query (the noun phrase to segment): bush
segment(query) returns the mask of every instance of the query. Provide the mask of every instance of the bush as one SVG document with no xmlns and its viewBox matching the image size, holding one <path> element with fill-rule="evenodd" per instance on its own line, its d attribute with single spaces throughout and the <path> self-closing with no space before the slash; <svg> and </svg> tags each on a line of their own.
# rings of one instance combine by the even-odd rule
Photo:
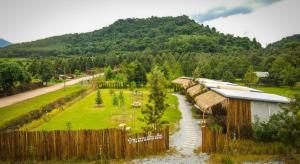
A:
<svg viewBox="0 0 300 164">
<path fill-rule="evenodd" d="M 234 163 L 232 159 L 231 159 L 229 155 L 225 155 L 227 156 L 223 156 L 221 160 L 221 163 L 224 164 L 233 164 Z"/>
<path fill-rule="evenodd" d="M 268 142 L 272 142 L 278 139 L 278 128 L 279 128 L 277 123 L 278 117 L 278 115 L 272 115 L 270 121 L 268 122 L 260 122 L 260 121 L 256 116 L 255 121 L 253 128 L 254 126 L 254 138 L 258 141 Z"/>
<path fill-rule="evenodd" d="M 278 141 L 290 146 L 292 146 L 298 149 L 300 149 L 300 101 L 300 95 L 295 95 L 295 97 L 293 101 L 288 105 L 284 107 L 283 106 L 284 112 L 279 113 L 272 116 L 268 122 L 259 122 L 258 118 L 256 120 L 253 127 L 254 127 L 254 136 L 256 140 L 266 142 Z"/>
</svg>

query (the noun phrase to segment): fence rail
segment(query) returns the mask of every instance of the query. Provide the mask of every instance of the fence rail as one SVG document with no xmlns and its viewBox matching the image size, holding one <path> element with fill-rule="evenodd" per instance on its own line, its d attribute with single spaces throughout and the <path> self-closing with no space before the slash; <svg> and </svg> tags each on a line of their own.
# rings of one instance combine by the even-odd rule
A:
<svg viewBox="0 0 300 164">
<path fill-rule="evenodd" d="M 151 135 L 142 133 L 136 134 L 127 134 L 124 130 L 120 129 L 85 130 L 75 131 L 31 131 L 33 132 L 25 131 L 4 132 L 0 133 L 0 161 L 17 161 L 36 160 L 40 161 L 45 160 L 58 160 L 81 159 L 87 160 L 110 159 L 131 158 L 137 156 L 142 156 L 150 154 L 154 154 L 169 149 L 169 130 L 167 126 L 165 129 Z"/>
</svg>

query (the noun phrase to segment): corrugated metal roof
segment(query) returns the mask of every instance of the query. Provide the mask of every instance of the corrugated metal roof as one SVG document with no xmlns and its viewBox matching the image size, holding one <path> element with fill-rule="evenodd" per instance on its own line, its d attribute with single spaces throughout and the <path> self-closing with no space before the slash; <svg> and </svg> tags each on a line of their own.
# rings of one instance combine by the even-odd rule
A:
<svg viewBox="0 0 300 164">
<path fill-rule="evenodd" d="M 256 76 L 262 78 L 268 77 L 269 75 L 269 73 L 267 72 L 255 72 Z"/>
<path fill-rule="evenodd" d="M 202 84 L 213 84 L 218 85 L 216 84 L 231 85 L 236 86 L 238 85 L 230 82 L 224 82 L 219 80 L 215 80 L 203 78 L 198 78 L 197 81 Z"/>
<path fill-rule="evenodd" d="M 214 80 L 202 78 L 198 78 L 200 79 L 197 79 L 199 83 L 205 86 L 206 87 L 211 89 L 212 88 L 226 89 L 233 90 L 240 90 L 245 91 L 258 92 L 262 92 L 262 91 L 255 89 L 243 86 L 240 86 L 240 85 L 228 82 L 226 82 Z"/>
<path fill-rule="evenodd" d="M 229 98 L 242 99 L 258 101 L 270 102 L 283 103 L 289 103 L 290 101 L 290 99 L 289 98 L 273 94 L 257 92 L 241 91 L 236 90 L 220 89 L 216 88 L 212 88 L 212 90 L 216 92 L 225 97 Z"/>
</svg>

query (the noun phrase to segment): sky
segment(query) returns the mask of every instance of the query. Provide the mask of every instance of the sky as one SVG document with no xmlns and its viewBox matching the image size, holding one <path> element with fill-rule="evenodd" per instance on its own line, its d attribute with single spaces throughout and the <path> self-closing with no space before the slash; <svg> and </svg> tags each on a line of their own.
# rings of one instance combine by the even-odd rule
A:
<svg viewBox="0 0 300 164">
<path fill-rule="evenodd" d="M 0 0 L 0 37 L 15 43 L 31 41 L 57 35 L 87 32 L 99 29 L 110 24 L 119 19 L 132 18 L 145 18 L 153 16 L 172 16 L 187 15 L 191 18 L 200 23 L 214 27 L 219 31 L 228 34 L 232 34 L 236 36 L 246 36 L 251 38 L 255 38 L 264 46 L 268 44 L 279 40 L 284 37 L 300 33 L 300 12 L 299 8 L 300 4 L 300 0 L 147 0 L 52 0 Z"/>
</svg>

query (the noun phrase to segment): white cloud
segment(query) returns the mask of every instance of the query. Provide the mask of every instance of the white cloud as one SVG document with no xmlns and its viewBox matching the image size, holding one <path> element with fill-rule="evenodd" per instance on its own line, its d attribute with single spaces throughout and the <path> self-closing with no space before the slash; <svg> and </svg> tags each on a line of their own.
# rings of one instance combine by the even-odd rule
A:
<svg viewBox="0 0 300 164">
<path fill-rule="evenodd" d="M 214 20 L 206 22 L 204 24 L 216 27 L 219 31 L 240 36 L 247 36 L 251 38 L 255 37 L 258 41 L 265 45 L 269 43 L 277 41 L 286 36 L 295 34 L 300 33 L 300 24 L 298 20 L 300 20 L 300 16 L 298 7 L 300 6 L 300 1 L 296 0 L 286 0 L 264 8 L 260 8 L 260 9 L 250 14 L 244 15 L 237 15 L 225 18 L 221 18 Z"/>
<path fill-rule="evenodd" d="M 234 6 L 227 6 L 221 5 L 215 8 L 213 8 L 209 10 L 204 13 L 196 14 L 191 17 L 197 21 L 202 22 L 213 20 L 218 18 L 227 17 L 240 14 L 247 14 L 251 13 L 257 9 L 261 7 L 263 7 L 271 5 L 277 2 L 282 1 L 280 0 L 249 0 Z"/>
</svg>

